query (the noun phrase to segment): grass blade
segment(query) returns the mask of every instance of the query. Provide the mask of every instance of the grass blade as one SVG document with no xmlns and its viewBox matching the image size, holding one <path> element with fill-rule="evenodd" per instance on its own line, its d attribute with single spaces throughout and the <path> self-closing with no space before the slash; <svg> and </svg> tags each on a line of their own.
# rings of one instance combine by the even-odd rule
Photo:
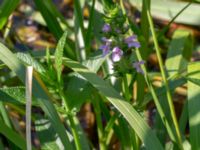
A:
<svg viewBox="0 0 200 150">
<path fill-rule="evenodd" d="M 159 66 L 160 68 L 163 81 L 164 86 L 165 84 L 167 98 L 170 111 L 173 123 L 175 128 L 177 139 L 178 144 L 180 149 L 184 149 L 182 147 L 182 141 L 180 132 L 176 116 L 174 107 L 171 93 L 169 87 L 168 80 L 167 80 L 164 68 L 163 61 L 161 56 L 160 49 L 158 44 L 157 37 L 155 31 L 153 22 L 150 11 L 148 6 L 147 4 L 146 9 L 147 15 L 150 27 L 151 33 L 152 33 L 153 41 L 155 46 L 156 54 L 158 58 Z"/>
<path fill-rule="evenodd" d="M 17 146 L 21 149 L 24 150 L 26 150 L 26 143 L 25 139 L 20 136 L 15 132 L 8 127 L 0 120 L 0 133 L 2 134 Z M 31 148 L 34 150 L 35 150 L 35 148 Z"/>
<path fill-rule="evenodd" d="M 0 30 L 3 28 L 12 12 L 15 10 L 18 5 L 20 1 L 21 0 L 4 0 L 0 7 Z"/>
<path fill-rule="evenodd" d="M 59 142 L 60 142 L 56 136 L 56 133 L 49 120 L 42 118 L 38 116 L 36 121 L 35 123 L 37 134 L 39 138 L 41 146 L 41 149 L 44 150 L 56 150 L 63 149 L 65 148 L 61 145 L 60 147 Z"/>
<path fill-rule="evenodd" d="M 200 95 L 199 90 L 200 92 L 200 86 L 195 84 L 190 81 L 188 81 L 188 111 L 189 117 L 190 135 L 190 140 L 192 147 L 192 149 L 200 149 L 200 145 L 199 141 L 200 137 L 200 108 L 199 110 L 200 103 L 199 98 L 200 100 Z M 195 71 L 199 71 L 200 69 L 200 62 L 196 62 L 188 65 L 188 73 L 194 72 Z M 195 73 L 197 74 L 190 75 L 190 78 L 196 79 L 200 79 L 200 73 Z"/>
<path fill-rule="evenodd" d="M 83 10 L 81 6 L 81 1 L 79 0 L 74 0 L 74 12 L 75 10 L 74 15 L 75 13 L 74 18 L 74 28 L 76 41 L 75 45 L 76 43 L 76 48 L 77 60 L 81 61 L 86 59 L 85 46 L 85 38 L 84 23 L 82 10 Z"/>
<path fill-rule="evenodd" d="M 49 11 L 48 7 L 49 8 L 46 1 L 36 0 L 34 0 L 34 1 L 36 5 L 43 17 L 49 29 L 53 34 L 58 41 L 61 37 L 63 33 L 63 31 L 57 19 L 56 13 L 52 12 L 54 10 L 50 9 Z M 66 44 L 66 52 L 70 58 L 75 58 L 75 55 L 73 49 L 74 49 L 74 45 L 72 41 L 69 38 L 67 41 L 68 44 Z"/>
<path fill-rule="evenodd" d="M 188 2 L 171 0 L 170 1 L 160 0 L 151 0 L 151 12 L 153 17 L 158 18 L 162 18 L 160 19 L 171 21 L 178 13 L 182 11 L 184 7 L 187 7 L 173 22 L 180 23 L 191 25 L 195 25 L 198 26 L 200 25 L 199 18 L 199 13 L 200 5 L 195 3 L 192 3 L 188 8 L 187 6 L 188 4 Z M 129 0 L 131 4 L 132 4 L 141 10 L 142 2 L 141 0 Z"/>
<path fill-rule="evenodd" d="M 188 62 L 191 56 L 192 52 L 192 48 L 189 48 L 187 44 L 189 39 L 190 45 L 192 45 L 192 41 L 190 37 L 190 32 L 186 30 L 176 30 L 174 34 L 171 42 L 169 48 L 167 56 L 166 65 L 166 66 L 169 76 L 170 77 L 178 73 L 179 73 L 186 68 Z M 175 62 L 177 63 L 174 63 Z"/>
</svg>

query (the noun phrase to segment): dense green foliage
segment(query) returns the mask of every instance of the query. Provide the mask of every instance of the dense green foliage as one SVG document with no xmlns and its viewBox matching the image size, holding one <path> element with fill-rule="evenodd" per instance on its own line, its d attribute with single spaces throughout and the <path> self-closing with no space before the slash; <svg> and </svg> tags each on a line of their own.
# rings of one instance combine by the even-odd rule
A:
<svg viewBox="0 0 200 150">
<path fill-rule="evenodd" d="M 198 53 L 198 42 L 194 43 L 194 34 L 190 28 L 177 29 L 171 33 L 171 38 L 167 37 L 171 25 L 176 22 L 192 26 L 199 25 L 195 11 L 200 9 L 198 2 L 192 2 L 153 0 L 129 0 L 125 1 L 121 0 L 116 2 L 111 0 L 73 0 L 73 18 L 65 18 L 56 6 L 52 0 L 34 0 L 33 2 L 36 8 L 35 12 L 40 13 L 39 17 L 32 16 L 32 19 L 50 32 L 56 40 L 56 48 L 47 47 L 43 50 L 37 50 L 17 51 L 12 45 L 10 36 L 11 29 L 9 17 L 23 2 L 19 0 L 4 0 L 0 7 L 0 27 L 2 36 L 0 40 L 0 135 L 0 149 L 27 149 L 27 143 L 28 139 L 11 114 L 12 110 L 21 117 L 32 118 L 32 133 L 40 143 L 36 147 L 34 143 L 31 149 L 57 150 L 64 149 L 69 150 L 112 149 L 113 139 L 120 145 L 115 149 L 130 149 L 137 150 L 141 149 L 160 150 L 165 149 L 169 150 L 173 149 L 196 150 L 200 149 L 200 90 L 199 61 L 191 62 L 193 53 Z M 83 125 L 78 114 L 81 112 L 81 108 L 88 103 L 92 106 L 95 120 L 95 129 L 97 133 L 97 137 L 90 138 Z M 28 117 L 25 110 L 27 99 L 26 72 L 27 66 L 33 66 L 34 70 L 32 82 L 32 114 Z M 152 16 L 156 13 L 164 14 L 163 18 L 168 20 L 167 24 L 158 27 Z M 187 92 L 182 98 L 177 92 L 177 88 L 184 88 Z M 168 15 L 167 11 L 163 6 L 163 2 L 172 13 L 172 17 Z M 156 63 L 151 66 L 151 56 L 156 57 Z M 86 18 L 83 12 L 86 7 L 89 14 Z M 159 78 L 159 87 L 155 83 L 155 78 Z M 176 103 L 182 103 L 181 107 L 177 107 Z M 139 24 L 137 21 L 139 12 Z"/>
</svg>

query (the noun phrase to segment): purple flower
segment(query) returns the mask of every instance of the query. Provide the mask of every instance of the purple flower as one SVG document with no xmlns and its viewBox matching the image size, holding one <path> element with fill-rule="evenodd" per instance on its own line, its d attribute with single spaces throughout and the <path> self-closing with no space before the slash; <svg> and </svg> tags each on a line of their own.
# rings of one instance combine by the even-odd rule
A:
<svg viewBox="0 0 200 150">
<path fill-rule="evenodd" d="M 111 39 L 108 39 L 104 37 L 103 36 L 102 40 L 104 43 L 104 45 L 101 45 L 99 49 L 101 49 L 103 52 L 103 57 L 106 56 L 109 52 L 112 41 Z"/>
<path fill-rule="evenodd" d="M 103 29 L 102 27 L 102 31 L 106 33 L 111 31 L 111 28 L 109 24 L 104 24 Z"/>
<path fill-rule="evenodd" d="M 142 61 L 137 62 L 133 63 L 133 67 L 135 68 L 138 73 L 144 74 L 143 69 L 142 71 L 141 65 L 142 65 L 146 62 L 142 60 Z"/>
<path fill-rule="evenodd" d="M 112 58 L 113 62 L 118 62 L 120 60 L 123 55 L 123 51 L 118 47 L 114 47 L 112 51 Z"/>
<path fill-rule="evenodd" d="M 135 35 L 131 36 L 130 36 L 124 40 L 126 44 L 128 44 L 129 49 L 130 48 L 132 47 L 139 48 L 140 46 L 140 44 L 137 40 L 137 36 Z"/>
</svg>

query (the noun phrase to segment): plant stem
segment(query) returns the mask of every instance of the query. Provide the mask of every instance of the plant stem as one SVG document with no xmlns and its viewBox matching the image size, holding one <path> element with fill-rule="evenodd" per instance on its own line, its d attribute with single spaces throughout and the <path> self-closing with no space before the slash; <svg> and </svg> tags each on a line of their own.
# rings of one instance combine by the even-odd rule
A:
<svg viewBox="0 0 200 150">
<path fill-rule="evenodd" d="M 156 36 L 156 33 L 155 32 L 153 23 L 151 15 L 149 10 L 147 6 L 146 8 L 147 12 L 147 16 L 152 34 L 155 47 L 156 52 L 158 59 L 159 65 L 161 72 L 161 73 L 163 80 L 167 93 L 167 98 L 169 105 L 170 110 L 172 118 L 175 128 L 178 140 L 179 145 L 181 149 L 183 149 L 182 145 L 182 141 L 180 132 L 176 116 L 174 107 L 172 98 L 169 87 L 168 80 L 167 80 L 164 68 L 163 61 L 161 55 L 160 50 Z"/>
<path fill-rule="evenodd" d="M 12 126 L 8 115 L 5 107 L 3 103 L 4 102 L 0 102 L 0 108 L 2 116 L 3 119 L 5 123 L 8 127 L 12 128 Z"/>
<path fill-rule="evenodd" d="M 126 74 L 124 74 L 123 77 L 123 85 L 124 95 L 126 100 L 129 101 L 130 97 L 129 99 L 129 93 L 130 95 L 129 90 L 128 83 Z"/>
<path fill-rule="evenodd" d="M 175 137 L 172 129 L 166 117 L 162 107 L 161 107 L 160 103 L 153 86 L 152 85 L 148 76 L 148 73 L 145 67 L 145 65 L 141 65 L 142 69 L 144 72 L 145 82 L 146 80 L 147 85 L 150 90 L 151 93 L 157 109 L 161 118 L 161 119 L 167 130 L 170 137 L 173 141 L 175 141 Z M 136 54 L 138 61 L 142 61 L 143 60 L 139 50 L 140 49 L 136 48 Z M 123 4 L 122 0 L 120 0 L 121 7 L 124 14 L 125 16 L 126 14 Z M 129 35 L 132 35 L 132 31 L 130 29 L 129 31 Z M 126 20 L 127 24 L 129 24 L 128 17 Z"/>
<path fill-rule="evenodd" d="M 75 122 L 74 117 L 70 114 L 67 115 L 70 123 L 72 133 L 74 138 L 76 149 L 77 150 L 82 150 L 81 147 L 81 145 L 79 136 Z M 62 89 L 59 88 L 59 94 L 61 98 L 64 103 L 65 108 L 68 114 L 70 112 L 69 107 L 67 103 L 67 99 L 64 94 L 62 90 Z"/>
<path fill-rule="evenodd" d="M 103 137 L 106 142 L 107 146 L 110 142 L 111 138 L 113 134 L 113 130 L 112 129 L 115 123 L 115 122 L 119 116 L 118 112 L 117 114 L 115 114 L 112 116 L 111 117 L 107 123 L 107 124 L 104 131 L 104 137 Z"/>
<path fill-rule="evenodd" d="M 99 143 L 100 145 L 100 150 L 106 150 L 107 148 L 106 149 L 106 144 L 104 139 L 103 137 L 104 133 L 101 117 L 101 111 L 100 106 L 98 101 L 99 99 L 99 97 L 96 93 L 97 97 L 96 95 L 93 99 L 94 110 L 96 115 L 97 128 L 98 132 Z"/>
</svg>

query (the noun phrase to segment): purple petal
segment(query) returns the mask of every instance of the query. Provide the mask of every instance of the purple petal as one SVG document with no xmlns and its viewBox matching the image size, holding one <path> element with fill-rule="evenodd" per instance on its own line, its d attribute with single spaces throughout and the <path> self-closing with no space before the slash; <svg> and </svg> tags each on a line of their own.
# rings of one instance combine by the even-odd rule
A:
<svg viewBox="0 0 200 150">
<path fill-rule="evenodd" d="M 113 62 L 115 62 L 120 61 L 120 60 L 123 55 L 123 51 L 118 47 L 114 47 L 112 51 L 112 58 Z"/>
<path fill-rule="evenodd" d="M 142 65 L 146 63 L 144 62 L 146 61 L 142 60 L 137 63 L 140 65 Z"/>
<path fill-rule="evenodd" d="M 136 70 L 139 74 L 140 73 L 144 75 L 144 72 L 141 68 L 137 68 Z"/>
<path fill-rule="evenodd" d="M 102 29 L 103 32 L 110 32 L 111 30 L 111 28 L 109 24 L 104 24 L 103 28 Z"/>
<path fill-rule="evenodd" d="M 103 50 L 104 49 L 106 48 L 106 45 L 101 45 L 99 49 Z"/>
<path fill-rule="evenodd" d="M 135 41 L 128 43 L 128 47 L 130 48 L 132 47 L 139 48 L 141 46 L 139 42 Z"/>
<path fill-rule="evenodd" d="M 109 52 L 110 48 L 110 44 L 105 43 L 107 44 L 100 46 L 99 50 L 100 49 L 101 49 L 103 54 L 102 55 L 103 57 L 107 55 Z"/>
<path fill-rule="evenodd" d="M 109 53 L 109 49 L 104 49 L 103 52 L 102 57 L 104 57 Z"/>
<path fill-rule="evenodd" d="M 124 40 L 126 41 L 124 42 L 128 43 L 136 40 L 137 38 L 137 36 L 135 35 L 131 36 L 130 36 Z"/>
<path fill-rule="evenodd" d="M 142 61 L 137 62 L 133 63 L 133 67 L 135 68 L 138 73 L 144 74 L 143 69 L 142 71 L 141 65 L 142 65 L 146 62 L 142 60 Z"/>
</svg>

